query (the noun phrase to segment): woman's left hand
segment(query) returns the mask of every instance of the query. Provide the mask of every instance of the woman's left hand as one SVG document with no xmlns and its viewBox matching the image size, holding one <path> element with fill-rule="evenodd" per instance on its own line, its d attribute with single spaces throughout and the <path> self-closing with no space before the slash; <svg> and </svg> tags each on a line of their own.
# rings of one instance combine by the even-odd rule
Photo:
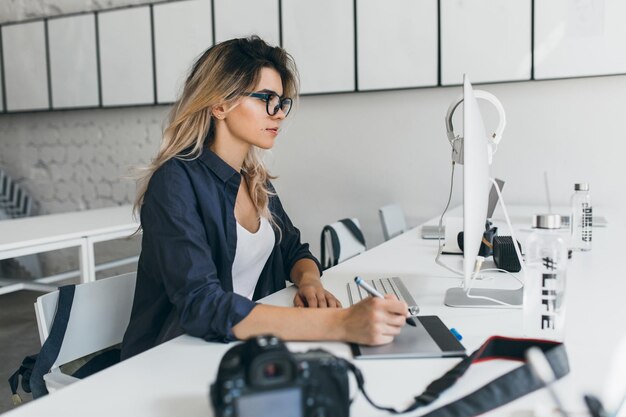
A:
<svg viewBox="0 0 626 417">
<path fill-rule="evenodd" d="M 341 308 L 342 306 L 339 300 L 326 290 L 323 287 L 318 278 L 318 283 L 303 283 L 298 286 L 298 290 L 294 298 L 294 306 L 297 307 L 322 308 Z"/>
</svg>

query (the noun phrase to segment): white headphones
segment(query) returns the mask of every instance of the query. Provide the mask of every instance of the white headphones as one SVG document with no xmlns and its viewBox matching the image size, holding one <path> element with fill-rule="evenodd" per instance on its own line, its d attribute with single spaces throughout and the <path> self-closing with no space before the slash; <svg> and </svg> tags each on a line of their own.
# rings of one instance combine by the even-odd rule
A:
<svg viewBox="0 0 626 417">
<path fill-rule="evenodd" d="M 474 94 L 476 98 L 484 99 L 494 105 L 499 115 L 499 124 L 495 131 L 489 137 L 489 150 L 489 162 L 491 165 L 492 156 L 496 151 L 506 124 L 506 118 L 504 108 L 498 99 L 492 94 L 482 90 L 473 90 Z M 451 103 L 448 109 L 445 120 L 446 125 L 447 137 L 452 147 L 452 160 L 457 163 L 463 164 L 463 137 L 455 134 L 453 130 L 452 117 L 456 109 L 463 101 L 463 93 L 456 100 Z"/>
</svg>

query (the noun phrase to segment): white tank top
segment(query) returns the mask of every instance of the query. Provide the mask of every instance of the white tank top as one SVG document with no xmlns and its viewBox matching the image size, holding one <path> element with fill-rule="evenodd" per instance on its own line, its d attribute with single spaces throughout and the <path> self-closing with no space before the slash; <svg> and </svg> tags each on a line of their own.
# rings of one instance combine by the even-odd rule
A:
<svg viewBox="0 0 626 417">
<path fill-rule="evenodd" d="M 248 298 L 252 299 L 257 282 L 264 267 L 273 249 L 275 241 L 275 237 L 274 232 L 268 220 L 262 217 L 261 218 L 259 230 L 255 233 L 251 233 L 236 221 L 237 235 L 237 243 L 235 256 L 232 268 L 233 286 L 233 291 L 238 294 Z"/>
</svg>

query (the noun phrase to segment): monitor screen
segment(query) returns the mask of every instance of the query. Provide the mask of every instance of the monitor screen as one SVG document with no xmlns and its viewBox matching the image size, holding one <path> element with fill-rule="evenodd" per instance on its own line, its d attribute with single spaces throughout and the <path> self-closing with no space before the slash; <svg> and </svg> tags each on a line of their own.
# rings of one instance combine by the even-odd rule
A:
<svg viewBox="0 0 626 417">
<path fill-rule="evenodd" d="M 485 227 L 488 206 L 490 183 L 489 144 L 482 117 L 477 101 L 468 77 L 465 74 L 463 88 L 464 98 L 463 102 L 464 108 L 463 118 L 464 144 L 463 196 L 464 266 L 464 279 L 467 288 L 474 269 L 475 261 L 479 251 Z"/>
</svg>

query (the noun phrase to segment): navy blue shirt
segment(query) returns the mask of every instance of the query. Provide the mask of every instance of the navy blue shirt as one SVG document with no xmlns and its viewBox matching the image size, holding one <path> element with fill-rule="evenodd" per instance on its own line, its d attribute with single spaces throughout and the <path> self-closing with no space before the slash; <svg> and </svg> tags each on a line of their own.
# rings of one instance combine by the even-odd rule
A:
<svg viewBox="0 0 626 417">
<path fill-rule="evenodd" d="M 150 180 L 141 209 L 141 222 L 143 230 L 142 249 L 138 265 L 137 280 L 131 317 L 122 345 L 122 359 L 127 358 L 184 333 L 211 341 L 235 341 L 231 328 L 246 317 L 255 306 L 255 302 L 233 292 L 232 269 L 237 243 L 236 220 L 234 214 L 234 206 L 242 176 L 210 150 L 205 149 L 198 158 L 189 161 L 173 158 L 156 170 Z M 269 208 L 279 229 L 275 231 L 275 245 L 256 286 L 253 299 L 257 300 L 285 287 L 285 280 L 290 280 L 290 272 L 297 261 L 304 258 L 312 259 L 321 268 L 306 244 L 301 243 L 299 230 L 294 227 L 284 210 L 278 197 L 274 195 L 269 198 Z"/>
</svg>

